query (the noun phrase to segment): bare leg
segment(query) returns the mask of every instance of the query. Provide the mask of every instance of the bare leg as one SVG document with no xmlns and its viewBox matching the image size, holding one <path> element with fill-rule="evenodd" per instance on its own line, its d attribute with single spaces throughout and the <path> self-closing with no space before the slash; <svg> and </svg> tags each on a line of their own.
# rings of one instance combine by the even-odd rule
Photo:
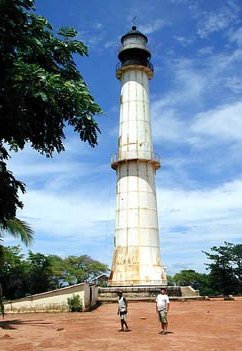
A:
<svg viewBox="0 0 242 351">
<path fill-rule="evenodd" d="M 121 319 L 121 331 L 125 331 L 129 330 L 127 323 L 124 319 Z"/>
<path fill-rule="evenodd" d="M 162 323 L 163 333 L 164 334 L 166 334 L 167 333 L 168 323 Z"/>
<path fill-rule="evenodd" d="M 0 305 L 2 317 L 4 320 L 4 314 L 5 316 L 4 309 L 4 305 L 1 299 L 0 301 Z"/>
<path fill-rule="evenodd" d="M 121 319 L 121 330 L 124 331 L 124 321 L 125 320 Z"/>
<path fill-rule="evenodd" d="M 0 283 L 0 303 L 1 313 L 4 320 L 4 314 L 5 316 L 4 309 L 4 305 L 2 299 L 2 286 Z"/>
<path fill-rule="evenodd" d="M 125 320 L 123 321 L 126 328 L 127 331 L 129 329 L 126 321 Z"/>
</svg>

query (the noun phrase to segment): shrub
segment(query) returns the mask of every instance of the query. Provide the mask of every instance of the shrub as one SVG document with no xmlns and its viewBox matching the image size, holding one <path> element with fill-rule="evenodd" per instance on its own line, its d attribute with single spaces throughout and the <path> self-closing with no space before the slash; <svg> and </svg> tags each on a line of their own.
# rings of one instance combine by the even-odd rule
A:
<svg viewBox="0 0 242 351">
<path fill-rule="evenodd" d="M 79 295 L 73 295 L 73 296 L 67 299 L 67 302 L 69 307 L 69 311 L 72 312 L 78 312 L 82 311 L 83 305 L 82 307 L 82 302 Z"/>
</svg>

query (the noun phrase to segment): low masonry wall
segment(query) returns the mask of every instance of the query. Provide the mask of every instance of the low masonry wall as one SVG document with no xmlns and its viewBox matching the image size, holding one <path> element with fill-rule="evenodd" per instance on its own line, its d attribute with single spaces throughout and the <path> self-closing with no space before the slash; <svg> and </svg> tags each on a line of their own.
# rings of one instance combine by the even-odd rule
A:
<svg viewBox="0 0 242 351">
<path fill-rule="evenodd" d="M 26 312 L 55 312 L 59 311 L 61 312 L 68 311 L 68 306 L 67 299 L 75 295 L 79 295 L 83 306 L 83 311 L 88 311 L 93 308 L 97 304 L 98 294 L 98 287 L 95 285 L 90 285 L 86 283 L 82 283 L 47 292 L 29 296 L 27 297 L 11 301 L 4 302 L 5 311 L 6 313 L 13 312 L 17 313 Z"/>
<path fill-rule="evenodd" d="M 181 291 L 181 295 L 184 297 L 196 297 L 200 296 L 199 291 L 194 289 L 190 286 L 182 286 L 180 287 Z"/>
<path fill-rule="evenodd" d="M 117 293 L 120 289 L 122 291 L 129 301 L 154 301 L 162 286 L 135 286 L 118 287 L 99 287 L 98 292 L 98 300 L 100 303 L 111 302 L 117 302 Z M 163 286 L 166 289 L 170 299 L 173 300 L 177 300 L 181 301 L 185 299 L 204 299 L 204 297 L 201 297 L 198 290 L 195 290 L 190 286 L 183 287 L 179 286 Z"/>
</svg>

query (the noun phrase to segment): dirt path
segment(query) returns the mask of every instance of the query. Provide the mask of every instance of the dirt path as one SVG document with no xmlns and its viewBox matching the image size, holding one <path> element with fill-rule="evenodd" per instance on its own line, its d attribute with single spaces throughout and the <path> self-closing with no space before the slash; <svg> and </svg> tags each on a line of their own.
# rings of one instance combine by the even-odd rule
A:
<svg viewBox="0 0 242 351">
<path fill-rule="evenodd" d="M 63 351 L 107 351 L 136 350 L 141 351 L 172 350 L 178 351 L 182 350 L 193 351 L 242 351 L 242 299 L 234 301 L 214 301 L 172 302 L 169 317 L 169 334 L 163 336 L 158 334 L 160 329 L 153 303 L 129 303 L 128 323 L 132 331 L 127 333 L 119 333 L 119 320 L 117 314 L 117 304 L 104 304 L 93 312 L 83 313 L 40 313 L 7 315 L 4 321 L 0 321 L 0 351 Z"/>
</svg>

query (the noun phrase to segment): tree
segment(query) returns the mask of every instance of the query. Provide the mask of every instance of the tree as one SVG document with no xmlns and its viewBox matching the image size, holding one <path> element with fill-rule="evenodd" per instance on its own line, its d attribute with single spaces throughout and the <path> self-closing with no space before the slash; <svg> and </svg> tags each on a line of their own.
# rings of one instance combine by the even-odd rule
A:
<svg viewBox="0 0 242 351">
<path fill-rule="evenodd" d="M 196 272 L 196 271 L 190 269 L 188 270 L 182 270 L 178 273 L 177 273 L 173 276 L 173 280 L 177 285 L 184 286 L 191 286 L 195 289 L 199 291 L 201 295 L 209 295 L 214 293 L 209 284 L 209 276 L 205 274 Z"/>
<path fill-rule="evenodd" d="M 66 274 L 67 276 L 66 269 L 65 260 L 62 258 L 56 255 L 49 255 L 47 256 L 49 264 L 51 268 L 49 277 L 49 288 L 50 290 L 57 289 L 67 286 L 68 284 L 66 281 Z"/>
<path fill-rule="evenodd" d="M 2 283 L 5 299 L 16 299 L 31 294 L 35 294 L 60 288 L 66 286 L 86 281 L 90 281 L 93 277 L 97 277 L 102 273 L 108 273 L 108 266 L 85 255 L 81 256 L 71 256 L 64 258 L 54 255 L 46 255 L 29 251 L 27 255 L 23 255 L 19 246 L 15 246 L 13 247 L 3 247 L 4 255 L 4 264 L 0 271 L 0 279 Z"/>
<path fill-rule="evenodd" d="M 28 246 L 32 243 L 33 237 L 34 232 L 33 231 L 27 222 L 24 221 L 17 218 L 12 218 L 14 219 L 8 219 L 5 221 L 5 225 L 3 225 L 0 221 L 0 242 L 1 244 L 4 233 L 7 233 L 12 236 L 16 238 L 20 238 L 21 241 L 27 246 Z"/>
<path fill-rule="evenodd" d="M 29 284 L 28 273 L 30 268 L 28 262 L 24 259 L 24 255 L 23 255 L 19 246 L 15 246 L 11 247 L 3 247 L 4 257 L 4 263 L 1 267 L 0 275 L 0 279 L 5 298 L 10 299 L 14 299 L 19 298 L 25 296 L 29 289 Z"/>
<path fill-rule="evenodd" d="M 47 256 L 44 255 L 40 253 L 36 253 L 36 254 L 31 251 L 29 251 L 28 257 L 27 261 L 29 262 L 29 270 L 28 274 L 29 282 L 29 293 L 32 294 L 41 293 L 45 291 L 51 290 L 50 286 L 50 282 L 51 278 L 52 268 Z"/>
<path fill-rule="evenodd" d="M 15 218 L 17 209 L 24 207 L 18 196 L 18 191 L 25 192 L 25 184 L 17 180 L 7 167 L 7 161 L 9 157 L 9 151 L 23 149 L 27 142 L 32 148 L 48 157 L 52 156 L 54 152 L 64 151 L 65 127 L 70 126 L 79 134 L 81 141 L 88 142 L 93 148 L 97 143 L 97 136 L 100 131 L 94 117 L 102 111 L 95 102 L 89 91 L 87 86 L 76 66 L 73 56 L 75 54 L 82 56 L 89 54 L 87 48 L 82 42 L 75 39 L 77 33 L 74 29 L 63 27 L 55 34 L 49 22 L 43 17 L 34 14 L 34 0 L 0 0 L 0 63 L 1 69 L 0 94 L 0 223 L 6 227 L 6 220 Z"/>
<path fill-rule="evenodd" d="M 3 238 L 3 234 L 6 232 L 11 235 L 15 237 L 20 238 L 23 243 L 27 246 L 32 242 L 33 238 L 33 231 L 27 223 L 17 218 L 12 218 L 14 219 L 6 219 L 4 224 L 0 222 L 0 270 L 2 270 L 4 266 L 5 260 L 4 249 L 2 244 Z M 2 288 L 2 283 L 1 274 L 0 276 L 0 305 L 3 317 L 4 317 L 4 306 L 2 300 L 3 289 Z M 10 284 L 8 284 L 9 288 Z"/>
<path fill-rule="evenodd" d="M 170 286 L 176 285 L 176 284 L 172 275 L 167 275 L 167 285 Z"/>
<path fill-rule="evenodd" d="M 65 280 L 67 281 L 69 285 L 80 283 L 86 281 L 84 282 L 88 282 L 90 281 L 94 278 L 103 273 L 108 273 L 108 266 L 98 261 L 94 260 L 90 257 L 87 255 L 83 255 L 81 256 L 68 256 L 64 261 L 66 272 Z"/>
<path fill-rule="evenodd" d="M 26 295 L 39 293 L 50 290 L 57 289 L 56 281 L 53 282 L 53 269 L 52 261 L 49 257 L 42 254 L 29 251 L 27 258 L 23 255 L 19 246 L 12 247 L 3 247 L 5 259 L 0 273 L 0 277 L 5 297 L 8 299 L 14 299 L 26 296 Z"/>
<path fill-rule="evenodd" d="M 236 245 L 228 242 L 224 242 L 224 245 L 217 247 L 215 246 L 211 248 L 211 252 L 204 252 L 211 263 L 206 264 L 210 273 L 210 280 L 217 294 L 223 294 L 225 295 L 242 293 L 242 244 L 238 244 Z"/>
</svg>

